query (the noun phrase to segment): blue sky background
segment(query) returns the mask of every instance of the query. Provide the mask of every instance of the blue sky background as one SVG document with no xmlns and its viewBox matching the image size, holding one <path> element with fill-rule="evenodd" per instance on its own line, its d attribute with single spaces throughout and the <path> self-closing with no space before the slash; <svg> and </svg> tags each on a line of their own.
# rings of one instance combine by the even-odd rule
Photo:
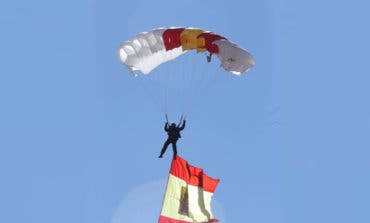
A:
<svg viewBox="0 0 370 223">
<path fill-rule="evenodd" d="M 136 223 L 157 222 L 172 151 L 168 151 L 164 159 L 158 161 L 157 157 L 166 135 L 163 131 L 164 113 L 117 60 L 116 48 L 124 41 L 140 32 L 163 26 L 194 26 L 220 33 L 250 51 L 255 56 L 256 64 L 244 77 L 224 80 L 202 90 L 195 106 L 188 115 L 188 125 L 179 144 L 179 153 L 194 165 L 203 167 L 209 175 L 222 179 L 214 196 L 214 215 L 224 222 L 283 223 L 370 222 L 370 182 L 369 178 L 370 138 L 369 68 L 370 34 L 368 27 L 370 2 L 362 1 L 296 1 L 290 0 L 230 1 L 113 1 L 73 0 L 59 1 L 34 0 L 30 1 L 1 1 L 0 9 L 0 222 L 57 223 Z"/>
</svg>

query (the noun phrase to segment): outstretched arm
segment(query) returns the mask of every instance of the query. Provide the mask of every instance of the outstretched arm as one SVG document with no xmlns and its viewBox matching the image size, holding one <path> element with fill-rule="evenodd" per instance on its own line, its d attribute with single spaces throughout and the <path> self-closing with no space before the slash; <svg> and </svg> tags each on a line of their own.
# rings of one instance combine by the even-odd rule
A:
<svg viewBox="0 0 370 223">
<path fill-rule="evenodd" d="M 180 131 L 184 129 L 185 127 L 186 120 L 183 120 L 183 124 L 182 125 L 179 129 L 180 129 Z"/>
<path fill-rule="evenodd" d="M 165 125 L 164 129 L 167 133 L 168 131 L 168 122 L 166 122 Z"/>
</svg>

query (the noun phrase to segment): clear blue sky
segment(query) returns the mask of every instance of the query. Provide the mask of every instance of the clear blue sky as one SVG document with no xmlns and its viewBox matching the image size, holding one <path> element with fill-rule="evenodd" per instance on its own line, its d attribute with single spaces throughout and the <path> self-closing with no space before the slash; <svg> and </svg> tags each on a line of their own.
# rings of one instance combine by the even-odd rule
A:
<svg viewBox="0 0 370 223">
<path fill-rule="evenodd" d="M 117 59 L 116 49 L 120 43 L 140 32 L 163 26 L 194 26 L 220 33 L 247 49 L 255 56 L 256 66 L 242 78 L 225 81 L 203 91 L 199 106 L 189 114 L 187 127 L 179 144 L 179 153 L 193 164 L 205 168 L 208 175 L 222 179 L 214 196 L 214 215 L 224 223 L 246 222 L 261 223 L 327 223 L 370 222 L 370 162 L 369 41 L 369 3 L 365 1 L 295 1 L 291 0 L 199 1 L 107 1 L 89 0 L 71 1 L 24 0 L 20 1 L 1 1 L 0 7 L 0 222 L 13 223 L 153 223 L 158 218 L 172 150 L 160 161 L 157 156 L 166 136 L 162 129 L 164 120 L 163 112 L 152 102 Z"/>
</svg>

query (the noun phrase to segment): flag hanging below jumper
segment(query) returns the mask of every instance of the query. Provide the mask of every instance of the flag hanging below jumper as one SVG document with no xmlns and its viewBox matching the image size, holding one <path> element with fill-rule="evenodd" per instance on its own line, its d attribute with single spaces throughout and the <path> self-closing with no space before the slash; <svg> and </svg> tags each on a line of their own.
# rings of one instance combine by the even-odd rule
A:
<svg viewBox="0 0 370 223">
<path fill-rule="evenodd" d="M 192 222 L 203 223 L 218 222 L 214 217 L 211 211 L 211 199 L 214 192 L 219 181 L 219 179 L 214 179 L 206 175 L 203 171 L 203 169 L 192 166 L 187 163 L 187 161 L 178 156 L 172 162 L 166 189 L 161 212 L 158 223 L 194 223 Z"/>
</svg>

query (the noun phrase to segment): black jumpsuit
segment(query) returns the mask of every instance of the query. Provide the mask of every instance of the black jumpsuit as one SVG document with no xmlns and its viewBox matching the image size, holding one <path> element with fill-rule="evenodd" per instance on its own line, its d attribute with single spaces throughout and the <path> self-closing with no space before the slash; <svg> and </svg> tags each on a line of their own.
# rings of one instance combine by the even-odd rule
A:
<svg viewBox="0 0 370 223">
<path fill-rule="evenodd" d="M 173 123 L 172 123 L 170 127 L 167 121 L 164 129 L 166 131 L 168 135 L 168 139 L 165 142 L 161 151 L 159 158 L 163 158 L 162 157 L 166 150 L 168 146 L 168 145 L 172 143 L 173 153 L 173 157 L 176 158 L 177 152 L 177 148 L 176 143 L 179 138 L 181 138 L 180 130 L 181 132 L 185 127 L 185 123 L 186 121 L 184 120 L 182 125 L 181 127 L 177 126 Z"/>
</svg>

